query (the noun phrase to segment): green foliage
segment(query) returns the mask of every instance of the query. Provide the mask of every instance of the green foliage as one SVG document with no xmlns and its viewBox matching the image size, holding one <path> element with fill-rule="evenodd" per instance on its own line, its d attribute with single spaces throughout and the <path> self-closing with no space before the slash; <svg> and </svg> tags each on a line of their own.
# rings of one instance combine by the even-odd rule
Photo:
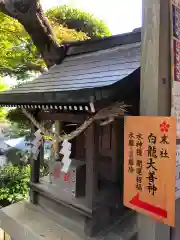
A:
<svg viewBox="0 0 180 240">
<path fill-rule="evenodd" d="M 12 121 L 9 127 L 8 132 L 4 135 L 7 137 L 12 138 L 16 138 L 20 137 L 27 136 L 30 134 L 30 126 L 27 126 L 17 122 L 18 123 L 16 123 Z M 18 113 L 17 114 L 18 116 Z"/>
<path fill-rule="evenodd" d="M 6 117 L 7 120 L 11 123 L 9 127 L 9 131 L 5 135 L 11 138 L 16 138 L 24 136 L 29 135 L 31 130 L 31 123 L 29 119 L 23 114 L 21 109 L 17 108 L 13 109 L 11 109 L 7 112 Z"/>
<path fill-rule="evenodd" d="M 30 73 L 27 68 L 26 65 L 27 63 L 42 64 L 44 64 L 43 63 L 42 59 L 37 55 L 39 55 L 36 48 L 33 44 L 30 37 L 29 36 L 25 31 L 23 26 L 16 20 L 9 17 L 1 12 L 0 13 L 0 23 L 1 21 L 0 30 L 0 72 L 1 76 L 5 76 L 8 75 L 12 77 L 14 77 L 14 76 L 18 79 L 26 79 L 30 77 Z"/>
<path fill-rule="evenodd" d="M 5 108 L 0 108 L 0 122 L 5 122 L 5 117 L 6 119 L 7 112 Z M 0 78 L 0 92 L 6 90 L 8 87 L 8 85 L 3 81 L 4 80 Z"/>
<path fill-rule="evenodd" d="M 85 40 L 89 38 L 85 33 L 81 31 L 77 32 L 77 31 L 73 29 L 69 29 L 60 24 L 59 24 L 56 22 L 51 21 L 51 26 L 53 27 L 53 31 L 55 36 L 59 43 L 61 43 L 63 41 L 72 41 L 81 40 Z"/>
<path fill-rule="evenodd" d="M 71 29 L 75 29 L 76 31 L 80 31 L 85 33 L 91 38 L 103 37 L 112 35 L 109 29 L 105 23 L 103 21 L 96 18 L 91 14 L 87 13 L 75 8 L 72 8 L 66 5 L 58 7 L 54 8 L 53 8 L 47 11 L 47 16 L 49 20 L 55 22 L 55 23 L 64 25 Z"/>
<path fill-rule="evenodd" d="M 0 169 L 0 206 L 3 202 L 10 203 L 14 203 L 27 198 L 29 193 L 29 189 L 27 184 L 30 178 L 30 167 L 29 165 L 23 166 L 22 165 L 16 166 L 10 164 L 5 166 L 5 167 Z"/>
<path fill-rule="evenodd" d="M 22 162 L 23 163 L 15 165 L 13 164 L 9 164 L 4 167 L 5 168 L 0 168 L 0 206 L 6 206 L 13 203 L 26 199 L 29 197 L 29 190 L 28 183 L 30 180 L 30 165 Z M 48 174 L 48 165 L 44 163 L 44 166 L 41 166 L 40 172 L 40 176 L 42 177 Z"/>
<path fill-rule="evenodd" d="M 38 70 L 33 69 L 33 66 L 37 66 L 46 67 L 44 61 L 41 57 L 32 41 L 30 37 L 24 29 L 24 28 L 18 21 L 11 18 L 1 12 L 0 13 L 0 20 L 1 24 L 0 29 L 0 76 L 7 76 L 14 77 L 18 80 L 26 80 L 32 77 L 32 73 L 36 72 Z M 85 33 L 74 31 L 76 30 L 69 29 L 61 25 L 60 25 L 53 22 L 51 23 L 54 33 L 60 43 L 64 39 L 69 41 L 72 40 L 79 40 L 88 39 Z"/>
<path fill-rule="evenodd" d="M 9 17 L 1 12 L 0 13 L 0 23 L 1 21 L 0 30 L 0 76 L 9 76 L 18 80 L 22 80 L 29 79 L 33 73 L 37 71 L 33 66 L 37 66 L 46 67 L 44 62 L 37 50 L 30 37 L 24 29 L 24 27 L 16 20 Z M 107 26 L 102 21 L 97 19 L 90 14 L 79 10 L 71 8 L 67 6 L 61 6 L 63 7 L 54 8 L 50 9 L 47 13 L 49 20 L 57 40 L 61 43 L 62 41 L 83 40 L 90 38 L 99 37 L 109 36 L 110 32 Z"/>
<path fill-rule="evenodd" d="M 9 87 L 8 84 L 7 84 L 2 80 L 4 79 L 0 79 L 0 92 L 5 90 Z"/>
<path fill-rule="evenodd" d="M 21 129 L 23 131 L 30 128 L 30 124 L 31 124 L 29 120 L 27 118 L 22 112 L 21 109 L 17 108 L 15 109 L 10 109 L 7 114 L 6 119 L 12 123 L 14 123 L 14 125 L 12 125 L 12 129 L 11 129 L 16 135 L 16 132 L 20 130 Z M 20 136 L 24 134 L 20 134 L 19 136 Z"/>
<path fill-rule="evenodd" d="M 0 13 L 0 23 L 1 21 L 0 30 L 0 76 L 9 76 L 17 81 L 24 81 L 30 78 L 35 74 L 37 70 L 33 70 L 32 66 L 39 66 L 43 68 L 46 67 L 44 62 L 41 56 L 38 52 L 30 37 L 24 29 L 24 27 L 16 20 L 9 17 L 1 12 Z M 97 19 L 90 14 L 79 10 L 71 8 L 67 6 L 61 6 L 63 7 L 52 8 L 47 12 L 47 16 L 49 20 L 53 30 L 54 34 L 60 44 L 63 41 L 85 40 L 91 38 L 109 36 L 111 34 L 107 26 L 102 21 Z M 20 131 L 20 137 L 25 129 L 29 129 L 29 122 L 24 116 L 19 109 L 11 109 L 7 115 L 7 119 L 11 122 L 16 122 L 16 127 L 24 130 Z M 6 114 L 4 110 L 0 110 L 0 120 L 4 118 Z"/>
</svg>

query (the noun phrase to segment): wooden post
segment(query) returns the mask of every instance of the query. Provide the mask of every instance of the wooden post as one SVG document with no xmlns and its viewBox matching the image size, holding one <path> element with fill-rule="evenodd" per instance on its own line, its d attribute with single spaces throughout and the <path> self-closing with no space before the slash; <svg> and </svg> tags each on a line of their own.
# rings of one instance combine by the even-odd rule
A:
<svg viewBox="0 0 180 240">
<path fill-rule="evenodd" d="M 169 0 L 143 0 L 143 18 L 142 41 L 142 48 L 141 71 L 141 86 L 140 107 L 140 111 L 141 115 L 158 116 L 170 116 L 171 87 L 170 80 L 170 31 Z M 138 214 L 138 240 L 170 240 L 170 229 L 167 225 L 161 224 L 150 218 L 140 214 Z"/>
<path fill-rule="evenodd" d="M 60 134 L 61 130 L 61 122 L 58 120 L 56 120 L 55 123 L 55 132 L 59 134 Z M 55 142 L 56 146 L 55 148 L 56 150 L 56 157 L 59 158 L 60 146 L 59 140 L 57 138 L 56 140 L 56 144 Z"/>
<path fill-rule="evenodd" d="M 33 183 L 37 183 L 39 182 L 40 172 L 40 166 L 43 160 L 41 159 L 44 158 L 44 151 L 42 150 L 43 146 L 42 144 L 37 160 L 35 160 L 31 158 L 30 160 L 31 170 L 30 177 L 30 181 Z M 37 204 L 38 200 L 37 198 L 38 196 L 37 192 L 31 189 L 30 190 L 30 202 L 34 204 Z M 34 133 L 37 129 L 36 127 L 32 126 L 32 133 Z"/>
<path fill-rule="evenodd" d="M 116 119 L 113 123 L 112 136 L 112 169 L 113 181 L 115 182 L 120 181 L 121 186 L 121 190 L 122 190 L 123 182 L 122 183 L 123 175 L 123 169 L 124 149 L 124 119 L 122 118 L 117 120 Z"/>
<path fill-rule="evenodd" d="M 96 125 L 94 122 L 86 131 L 86 138 L 85 142 L 86 150 L 86 199 L 88 206 L 88 207 L 92 208 L 93 202 L 93 200 L 97 192 L 98 188 L 98 171 L 97 166 L 98 158 L 97 160 L 98 152 L 97 154 L 98 148 L 98 134 L 97 130 Z"/>
<path fill-rule="evenodd" d="M 55 151 L 55 160 L 60 160 L 60 147 L 61 143 L 60 145 L 58 138 L 55 140 L 53 140 L 53 149 L 51 149 L 51 151 Z M 54 160 L 50 160 L 52 161 L 49 161 L 49 182 L 52 183 L 52 179 L 54 166 L 55 163 Z M 58 120 L 56 120 L 55 123 L 55 132 L 59 134 L 60 134 L 62 126 L 60 121 Z"/>
</svg>

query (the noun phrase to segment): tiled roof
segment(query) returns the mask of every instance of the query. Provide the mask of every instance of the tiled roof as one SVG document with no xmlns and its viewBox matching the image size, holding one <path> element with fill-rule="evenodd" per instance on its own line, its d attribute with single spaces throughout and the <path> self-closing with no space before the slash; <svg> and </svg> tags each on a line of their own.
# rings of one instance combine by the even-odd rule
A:
<svg viewBox="0 0 180 240">
<path fill-rule="evenodd" d="M 68 57 L 64 60 L 62 64 L 52 67 L 48 72 L 43 74 L 39 77 L 31 82 L 26 83 L 19 86 L 13 89 L 4 92 L 3 94 L 14 93 L 40 92 L 63 91 L 67 91 L 83 89 L 90 88 L 103 87 L 114 83 L 124 78 L 130 74 L 135 70 L 140 67 L 140 43 L 136 43 L 105 50 L 98 51 L 94 53 L 84 54 L 77 56 Z"/>
<path fill-rule="evenodd" d="M 90 99 L 95 99 L 95 101 L 106 100 L 116 92 L 117 95 L 121 97 L 131 93 L 136 85 L 135 81 L 139 81 L 139 75 L 136 75 L 137 71 L 136 70 L 140 68 L 140 33 L 130 33 L 117 36 L 112 36 L 103 40 L 90 41 L 84 42 L 79 42 L 71 45 L 67 54 L 62 63 L 54 66 L 47 72 L 30 82 L 24 83 L 16 87 L 0 93 L 0 106 L 14 106 L 21 107 L 34 104 L 34 107 L 40 107 L 46 104 L 48 105 L 55 104 L 57 105 L 77 103 L 84 104 L 90 102 Z"/>
</svg>

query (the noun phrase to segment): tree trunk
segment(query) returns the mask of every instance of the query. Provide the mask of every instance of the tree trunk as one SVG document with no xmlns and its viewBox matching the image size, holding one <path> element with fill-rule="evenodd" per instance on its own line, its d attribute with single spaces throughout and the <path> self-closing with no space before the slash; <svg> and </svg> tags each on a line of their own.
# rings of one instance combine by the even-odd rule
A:
<svg viewBox="0 0 180 240">
<path fill-rule="evenodd" d="M 42 56 L 48 67 L 50 67 L 57 63 L 60 63 L 63 59 L 65 55 L 66 50 L 64 46 L 60 46 L 56 40 L 46 17 L 44 13 L 40 4 L 39 0 L 0 0 L 0 10 L 7 15 L 16 19 L 22 24 L 31 37 L 33 42 L 42 55 Z"/>
</svg>

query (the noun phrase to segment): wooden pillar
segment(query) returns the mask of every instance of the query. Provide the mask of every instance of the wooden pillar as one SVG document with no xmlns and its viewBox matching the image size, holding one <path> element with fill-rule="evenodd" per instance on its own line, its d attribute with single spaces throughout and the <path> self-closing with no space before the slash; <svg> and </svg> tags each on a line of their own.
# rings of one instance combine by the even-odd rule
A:
<svg viewBox="0 0 180 240">
<path fill-rule="evenodd" d="M 98 165 L 97 167 L 98 159 L 97 160 L 98 152 L 98 136 L 99 138 L 97 126 L 94 122 L 86 131 L 85 136 L 85 141 L 86 155 L 85 153 L 86 161 L 86 201 L 88 205 L 88 207 L 92 208 L 93 202 L 93 200 L 98 190 Z"/>
<path fill-rule="evenodd" d="M 169 5 L 169 0 L 143 0 L 143 18 L 142 41 L 142 48 L 141 71 L 141 82 L 140 111 L 141 115 L 158 116 L 169 116 L 170 114 L 171 87 L 170 80 L 170 28 Z M 138 214 L 138 240 L 170 240 L 170 228 L 166 225 L 157 222 L 151 218 L 144 215 Z"/>
<path fill-rule="evenodd" d="M 123 181 L 124 155 L 124 119 L 122 118 L 119 119 L 114 121 L 112 125 L 113 125 L 112 134 L 112 169 L 113 181 L 115 182 L 119 182 L 120 180 L 121 188 L 123 185 Z M 120 189 L 122 190 L 122 188 Z"/>
<path fill-rule="evenodd" d="M 56 120 L 55 123 L 55 132 L 58 134 L 60 134 L 61 130 L 61 122 L 58 120 Z M 58 138 L 56 140 L 55 146 L 56 144 L 55 148 L 57 160 L 59 158 L 60 146 L 60 144 Z"/>
<path fill-rule="evenodd" d="M 31 170 L 30 175 L 30 182 L 34 183 L 38 183 L 39 182 L 40 172 L 40 166 L 43 161 L 44 155 L 43 147 L 44 148 L 43 144 L 42 144 L 39 154 L 37 158 L 37 160 L 35 160 L 31 158 L 30 161 Z M 31 189 L 30 190 L 30 202 L 34 204 L 37 204 L 38 201 L 37 196 L 38 196 L 37 192 Z M 37 128 L 33 126 L 32 127 L 32 135 L 36 130 L 37 132 Z"/>
</svg>

